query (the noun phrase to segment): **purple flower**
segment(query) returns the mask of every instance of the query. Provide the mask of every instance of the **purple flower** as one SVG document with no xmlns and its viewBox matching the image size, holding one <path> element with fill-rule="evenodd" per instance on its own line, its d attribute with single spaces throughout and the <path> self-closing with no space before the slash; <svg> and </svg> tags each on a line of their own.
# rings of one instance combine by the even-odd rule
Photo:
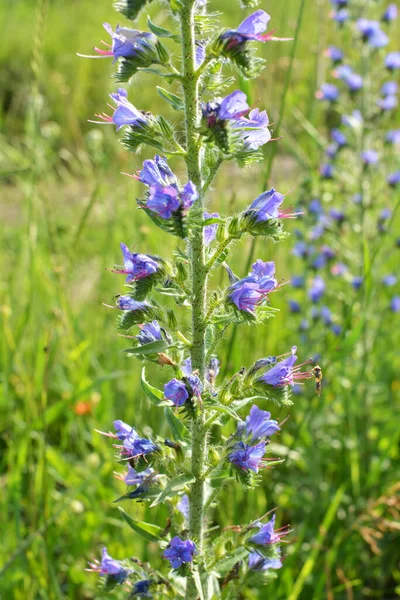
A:
<svg viewBox="0 0 400 600">
<path fill-rule="evenodd" d="M 347 6 L 349 0 L 330 0 L 332 5 L 335 6 L 339 7 L 339 8 Z"/>
<path fill-rule="evenodd" d="M 387 96 L 394 95 L 397 93 L 398 89 L 398 85 L 396 81 L 387 81 L 382 85 L 381 89 L 381 93 L 383 96 Z"/>
<path fill-rule="evenodd" d="M 239 90 L 236 90 L 230 94 L 221 101 L 217 110 L 217 114 L 218 120 L 238 119 L 244 114 L 248 112 L 250 108 L 247 103 L 247 98 L 245 93 Z"/>
<path fill-rule="evenodd" d="M 343 115 L 342 118 L 342 124 L 351 128 L 355 129 L 362 125 L 363 121 L 362 113 L 358 110 L 354 110 L 351 115 Z"/>
<path fill-rule="evenodd" d="M 314 250 L 314 246 L 309 246 L 306 242 L 302 241 L 298 241 L 294 246 L 292 250 L 292 254 L 295 256 L 305 259 L 306 258 L 312 254 Z"/>
<path fill-rule="evenodd" d="M 333 165 L 332 165 L 328 163 L 325 163 L 321 165 L 320 170 L 320 174 L 322 178 L 327 179 L 331 179 L 334 177 L 334 173 L 335 169 L 334 169 Z"/>
<path fill-rule="evenodd" d="M 396 276 L 392 274 L 386 276 L 382 279 L 382 283 L 387 286 L 389 287 L 394 286 L 397 282 L 398 280 Z"/>
<path fill-rule="evenodd" d="M 271 569 L 278 569 L 282 567 L 282 562 L 279 557 L 277 558 L 266 558 L 262 555 L 261 555 L 254 551 L 249 554 L 248 561 L 248 565 L 250 569 L 258 572 L 262 572 Z"/>
<path fill-rule="evenodd" d="M 172 401 L 175 406 L 182 406 L 186 401 L 190 397 L 185 384 L 181 381 L 174 378 L 170 381 L 164 385 L 164 394 L 166 398 Z"/>
<path fill-rule="evenodd" d="M 346 145 L 347 143 L 347 139 L 345 135 L 339 129 L 335 128 L 331 130 L 331 138 L 341 147 Z"/>
<path fill-rule="evenodd" d="M 348 11 L 344 9 L 341 9 L 334 13 L 333 14 L 333 18 L 338 24 L 342 24 L 346 22 L 347 21 L 349 17 L 349 13 Z"/>
<path fill-rule="evenodd" d="M 127 578 L 131 573 L 131 571 L 125 568 L 120 561 L 114 559 L 107 553 L 107 549 L 103 546 L 102 553 L 102 558 L 101 563 L 97 560 L 91 563 L 89 563 L 90 571 L 98 572 L 102 576 L 106 576 L 112 578 L 117 584 L 121 584 L 125 582 Z"/>
<path fill-rule="evenodd" d="M 320 100 L 325 100 L 330 102 L 334 102 L 338 99 L 339 95 L 339 91 L 336 85 L 327 83 L 321 84 L 320 90 L 316 94 L 316 98 Z"/>
<path fill-rule="evenodd" d="M 156 155 L 154 160 L 145 160 L 143 163 L 143 167 L 137 179 L 148 186 L 154 185 L 158 185 L 162 187 L 174 186 L 177 182 L 177 179 L 169 166 L 166 158 Z"/>
<path fill-rule="evenodd" d="M 264 297 L 263 293 L 260 291 L 258 283 L 249 283 L 244 280 L 240 280 L 236 285 L 229 288 L 230 292 L 228 296 L 231 302 L 240 310 L 253 315 L 257 306 L 261 302 Z"/>
<path fill-rule="evenodd" d="M 247 445 L 243 442 L 239 442 L 233 446 L 233 452 L 228 457 L 229 461 L 235 465 L 240 469 L 246 471 L 250 470 L 258 474 L 258 470 L 262 465 L 266 446 L 266 442 L 261 442 L 254 446 Z"/>
<path fill-rule="evenodd" d="M 379 162 L 379 156 L 376 150 L 367 150 L 362 152 L 361 152 L 360 156 L 365 165 L 373 165 Z"/>
<path fill-rule="evenodd" d="M 217 357 L 212 357 L 207 367 L 206 372 L 206 378 L 212 385 L 218 375 L 220 370 L 220 362 Z"/>
<path fill-rule="evenodd" d="M 299 302 L 295 300 L 290 299 L 289 302 L 289 309 L 291 313 L 295 313 L 296 314 L 301 312 L 301 306 Z"/>
<path fill-rule="evenodd" d="M 363 87 L 363 80 L 361 76 L 355 73 L 352 73 L 344 80 L 348 87 L 350 91 L 355 92 L 359 90 Z"/>
<path fill-rule="evenodd" d="M 317 198 L 313 198 L 310 202 L 308 206 L 308 211 L 316 215 L 319 215 L 323 213 L 323 211 L 320 200 Z"/>
<path fill-rule="evenodd" d="M 122 441 L 127 437 L 132 434 L 136 436 L 138 436 L 137 435 L 136 431 L 132 427 L 121 420 L 115 420 L 113 423 L 114 428 L 116 432 L 115 436 L 120 440 Z"/>
<path fill-rule="evenodd" d="M 264 525 L 258 522 L 259 532 L 251 537 L 249 541 L 255 544 L 263 546 L 279 542 L 282 536 L 274 531 L 275 520 L 276 518 L 274 514 L 270 521 Z"/>
<path fill-rule="evenodd" d="M 300 276 L 294 275 L 291 278 L 291 283 L 294 288 L 303 288 L 304 286 L 304 276 Z"/>
<path fill-rule="evenodd" d="M 147 438 L 139 438 L 136 432 L 133 432 L 123 440 L 123 447 L 121 450 L 121 454 L 126 457 L 135 458 L 139 458 L 147 454 L 149 454 L 158 450 L 157 446 Z"/>
<path fill-rule="evenodd" d="M 124 477 L 123 476 L 123 480 L 127 486 L 140 486 L 146 478 L 154 472 L 154 470 L 150 468 L 145 469 L 144 471 L 138 472 L 132 467 L 128 464 L 128 471 Z"/>
<path fill-rule="evenodd" d="M 273 37 L 273 31 L 269 33 L 263 34 L 267 27 L 270 17 L 267 13 L 262 10 L 258 10 L 243 21 L 236 30 L 228 30 L 220 36 L 220 40 L 224 43 L 224 51 L 229 52 L 229 50 L 237 48 L 239 46 L 243 46 L 250 41 L 257 41 L 264 42 L 272 40 L 277 41 L 287 41 L 292 38 L 279 38 Z"/>
<path fill-rule="evenodd" d="M 331 218 L 335 221 L 339 222 L 340 223 L 344 221 L 345 217 L 345 215 L 343 211 L 339 209 L 335 208 L 332 208 L 329 213 Z"/>
<path fill-rule="evenodd" d="M 333 259 L 335 256 L 335 252 L 333 249 L 326 245 L 322 245 L 320 249 L 322 254 L 329 260 Z"/>
<path fill-rule="evenodd" d="M 364 41 L 368 42 L 369 45 L 374 48 L 379 48 L 383 47 L 388 44 L 389 40 L 385 33 L 381 31 L 379 22 L 362 18 L 357 21 L 357 26 L 360 33 L 362 34 Z"/>
<path fill-rule="evenodd" d="M 154 47 L 157 40 L 156 36 L 154 34 L 147 32 L 142 32 L 117 25 L 115 32 L 113 30 L 110 24 L 104 22 L 103 27 L 109 33 L 112 38 L 112 42 L 111 51 L 107 51 L 95 48 L 95 51 L 102 56 L 114 56 L 114 62 L 121 57 L 125 58 L 134 57 L 140 55 L 142 58 L 144 54 L 156 52 Z"/>
<path fill-rule="evenodd" d="M 182 204 L 184 214 L 188 213 L 187 212 L 198 198 L 198 194 L 196 186 L 189 180 L 185 185 L 180 193 L 180 196 Z"/>
<path fill-rule="evenodd" d="M 332 333 L 333 331 L 334 335 L 339 336 L 341 333 L 342 329 L 340 325 L 338 324 L 332 324 Z"/>
<path fill-rule="evenodd" d="M 395 4 L 389 4 L 384 12 L 382 16 L 382 21 L 389 23 L 397 18 L 398 12 L 397 5 Z"/>
<path fill-rule="evenodd" d="M 241 137 L 245 145 L 248 149 L 255 150 L 270 141 L 271 137 L 271 134 L 268 128 L 269 124 L 269 118 L 265 110 L 261 112 L 258 108 L 255 108 L 249 112 L 248 118 L 242 117 L 234 122 L 233 129 L 238 129 Z"/>
<path fill-rule="evenodd" d="M 145 302 L 141 302 L 134 300 L 131 296 L 127 295 L 120 295 L 116 300 L 118 308 L 125 311 L 147 310 L 150 306 Z"/>
<path fill-rule="evenodd" d="M 389 95 L 385 97 L 384 98 L 377 101 L 377 105 L 384 111 L 388 111 L 392 110 L 396 108 L 398 104 L 398 100 L 397 96 L 393 95 Z"/>
<path fill-rule="evenodd" d="M 162 341 L 161 329 L 159 323 L 155 320 L 152 321 L 141 326 L 141 331 L 136 337 L 139 341 L 141 345 L 143 345 L 157 341 Z"/>
<path fill-rule="evenodd" d="M 134 107 L 127 99 L 127 91 L 123 88 L 119 88 L 117 92 L 110 94 L 110 96 L 116 105 L 116 107 L 112 116 L 103 113 L 95 115 L 102 120 L 100 121 L 90 121 L 90 122 L 102 124 L 106 124 L 115 123 L 117 131 L 122 127 L 126 125 L 141 127 L 147 120 L 143 113 Z"/>
<path fill-rule="evenodd" d="M 318 303 L 324 294 L 325 290 L 325 284 L 323 279 L 318 275 L 312 281 L 310 289 L 308 294 L 310 299 L 313 303 Z"/>
<path fill-rule="evenodd" d="M 331 324 L 332 320 L 331 316 L 331 312 L 329 308 L 325 306 L 322 306 L 320 311 L 320 315 L 325 325 L 329 326 Z"/>
<path fill-rule="evenodd" d="M 130 596 L 130 598 L 131 598 L 135 596 L 141 596 L 142 598 L 146 597 L 148 598 L 152 598 L 152 595 L 148 593 L 150 587 L 152 583 L 152 580 L 141 580 L 134 583 Z"/>
<path fill-rule="evenodd" d="M 387 220 L 391 218 L 392 214 L 392 213 L 391 209 L 387 208 L 385 208 L 380 212 L 379 219 L 382 220 Z"/>
<path fill-rule="evenodd" d="M 189 499 L 188 495 L 184 494 L 181 498 L 180 502 L 178 503 L 177 508 L 185 518 L 187 521 L 189 518 L 189 511 L 190 507 L 189 503 Z"/>
<path fill-rule="evenodd" d="M 392 173 L 387 176 L 387 181 L 388 185 L 392 187 L 396 187 L 400 182 L 400 170 L 398 170 Z"/>
<path fill-rule="evenodd" d="M 279 362 L 268 371 L 264 375 L 258 379 L 259 382 L 270 385 L 274 387 L 281 387 L 287 385 L 293 385 L 296 379 L 310 378 L 310 374 L 307 372 L 302 372 L 298 370 L 302 365 L 295 367 L 294 366 L 297 359 L 296 353 L 297 347 L 293 346 L 289 357 Z"/>
<path fill-rule="evenodd" d="M 167 549 L 163 553 L 163 557 L 167 559 L 173 569 L 178 569 L 181 565 L 185 563 L 189 563 L 193 561 L 193 556 L 197 553 L 196 546 L 194 542 L 190 540 L 183 540 L 177 536 L 172 538 Z"/>
<path fill-rule="evenodd" d="M 400 144 L 400 129 L 395 129 L 397 130 L 389 130 L 386 135 L 385 137 L 385 141 L 389 143 L 396 144 Z"/>
<path fill-rule="evenodd" d="M 157 214 L 163 219 L 167 219 L 171 218 L 172 214 L 178 210 L 181 204 L 178 196 L 178 192 L 176 188 L 171 186 L 165 187 L 164 188 L 158 185 L 150 185 L 150 194 L 147 200 L 146 205 L 148 209 Z"/>
<path fill-rule="evenodd" d="M 214 240 L 216 236 L 216 234 L 218 227 L 218 223 L 214 223 L 216 224 L 211 224 L 204 227 L 204 241 L 206 246 L 210 245 Z M 215 217 L 213 218 L 218 218 L 219 214 L 215 212 L 213 213 L 204 212 L 202 217 L 206 220 Z"/>
<path fill-rule="evenodd" d="M 392 311 L 393 312 L 397 313 L 400 312 L 400 296 L 392 296 L 390 307 Z"/>
<path fill-rule="evenodd" d="M 335 63 L 341 62 L 343 60 L 344 54 L 342 50 L 332 45 L 327 48 L 325 52 L 325 56 L 329 58 Z"/>
<path fill-rule="evenodd" d="M 206 55 L 206 51 L 205 44 L 200 42 L 201 41 L 196 41 L 195 55 L 195 59 L 196 67 L 199 68 L 203 63 L 205 59 Z"/>
<path fill-rule="evenodd" d="M 124 263 L 124 269 L 115 269 L 114 272 L 127 275 L 126 280 L 127 283 L 141 279 L 157 272 L 159 265 L 157 259 L 148 255 L 136 253 L 131 253 L 128 247 L 122 242 L 120 245 L 123 255 Z"/>
<path fill-rule="evenodd" d="M 353 278 L 351 284 L 355 290 L 359 290 L 361 287 L 363 283 L 363 277 L 361 276 L 356 276 L 354 277 Z"/>
<path fill-rule="evenodd" d="M 277 421 L 271 419 L 271 414 L 267 411 L 263 411 L 255 405 L 253 405 L 248 416 L 246 418 L 246 434 L 252 437 L 251 441 L 254 442 L 264 437 L 269 437 L 281 429 L 280 428 Z"/>
<path fill-rule="evenodd" d="M 250 211 L 255 211 L 256 217 L 256 222 L 264 222 L 273 218 L 291 218 L 296 216 L 296 213 L 290 213 L 291 209 L 279 210 L 279 208 L 283 202 L 285 197 L 284 195 L 278 192 L 273 187 L 269 190 L 264 192 L 253 201 L 246 213 Z"/>
<path fill-rule="evenodd" d="M 391 71 L 395 70 L 400 68 L 400 53 L 399 51 L 395 51 L 388 54 L 385 59 L 385 65 L 388 70 Z"/>
<path fill-rule="evenodd" d="M 343 64 L 343 65 L 338 66 L 333 72 L 333 76 L 343 81 L 347 79 L 353 72 L 352 68 L 348 65 Z"/>
</svg>

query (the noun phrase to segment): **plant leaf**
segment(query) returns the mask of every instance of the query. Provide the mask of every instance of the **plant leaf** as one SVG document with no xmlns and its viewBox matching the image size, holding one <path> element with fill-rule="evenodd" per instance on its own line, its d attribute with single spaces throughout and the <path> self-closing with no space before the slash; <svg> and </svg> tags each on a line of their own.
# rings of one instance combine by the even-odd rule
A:
<svg viewBox="0 0 400 600">
<path fill-rule="evenodd" d="M 119 510 L 123 518 L 132 529 L 148 541 L 158 541 L 162 539 L 161 534 L 163 530 L 156 525 L 148 523 L 141 521 L 137 521 L 130 516 L 125 510 L 118 506 L 118 510 Z"/>
<path fill-rule="evenodd" d="M 149 29 L 158 37 L 163 38 L 169 38 L 178 43 L 182 40 L 181 39 L 179 35 L 174 34 L 168 30 L 159 26 L 158 26 L 151 21 L 150 16 L 148 16 L 147 21 Z"/>
<path fill-rule="evenodd" d="M 146 381 L 145 374 L 145 368 L 143 368 L 141 375 L 141 385 L 144 392 L 149 399 L 154 405 L 158 406 L 160 402 L 164 399 L 164 393 L 153 386 Z"/>
<path fill-rule="evenodd" d="M 144 345 L 130 348 L 122 350 L 125 352 L 132 355 L 141 355 L 156 354 L 163 351 L 170 346 L 168 343 L 163 340 L 158 341 L 158 340 Z"/>
<path fill-rule="evenodd" d="M 156 506 L 161 503 L 168 498 L 176 495 L 178 491 L 182 490 L 186 485 L 191 483 L 194 481 L 194 477 L 190 475 L 183 474 L 173 478 L 169 482 L 166 487 L 156 499 L 152 502 L 151 507 Z"/>
<path fill-rule="evenodd" d="M 167 407 L 164 410 L 165 417 L 171 430 L 173 437 L 176 441 L 183 441 L 186 436 L 188 435 L 188 431 L 186 427 L 182 421 L 177 417 L 175 415 L 171 408 Z"/>
<path fill-rule="evenodd" d="M 171 105 L 175 110 L 182 111 L 184 110 L 184 105 L 181 99 L 177 96 L 159 86 L 156 86 L 157 91 L 159 95 Z"/>
</svg>

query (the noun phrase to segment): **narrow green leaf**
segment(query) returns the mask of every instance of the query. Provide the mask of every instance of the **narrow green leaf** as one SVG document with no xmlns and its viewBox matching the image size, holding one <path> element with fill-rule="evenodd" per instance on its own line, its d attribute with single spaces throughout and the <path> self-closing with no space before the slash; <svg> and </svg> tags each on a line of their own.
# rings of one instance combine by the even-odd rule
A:
<svg viewBox="0 0 400 600">
<path fill-rule="evenodd" d="M 194 476 L 184 474 L 171 479 L 166 487 L 158 497 L 152 502 L 151 507 L 156 506 L 161 503 L 168 498 L 175 496 L 177 492 L 183 489 L 187 485 L 194 481 Z"/>
<path fill-rule="evenodd" d="M 156 525 L 136 520 L 126 513 L 125 510 L 118 506 L 118 510 L 119 510 L 123 518 L 130 527 L 141 536 L 148 541 L 158 541 L 162 539 L 161 534 L 163 530 Z"/>
<path fill-rule="evenodd" d="M 230 415 L 232 417 L 238 421 L 242 420 L 236 412 L 229 406 L 221 405 L 223 404 L 212 404 L 210 407 L 218 412 Z"/>
<path fill-rule="evenodd" d="M 160 401 L 164 399 L 164 393 L 148 383 L 145 377 L 145 368 L 143 368 L 141 375 L 141 385 L 144 392 L 149 399 L 154 405 L 159 406 Z"/>
<path fill-rule="evenodd" d="M 200 576 L 199 572 L 195 569 L 193 569 L 192 574 L 200 600 L 205 600 L 205 598 L 202 585 Z"/>
<path fill-rule="evenodd" d="M 175 110 L 179 111 L 183 111 L 184 109 L 184 105 L 181 99 L 177 96 L 159 86 L 156 86 L 157 91 L 159 95 L 171 105 Z"/>
<path fill-rule="evenodd" d="M 164 350 L 169 347 L 169 344 L 163 340 L 158 341 L 158 340 L 141 346 L 124 349 L 123 351 L 129 354 L 136 355 L 141 355 L 156 354 Z"/>
<path fill-rule="evenodd" d="M 182 40 L 181 39 L 179 35 L 174 34 L 168 30 L 159 26 L 158 26 L 151 21 L 150 16 L 148 16 L 147 21 L 149 29 L 158 37 L 165 38 L 169 38 L 178 43 Z"/>
<path fill-rule="evenodd" d="M 168 424 L 171 430 L 173 437 L 175 441 L 183 441 L 184 439 L 188 435 L 188 431 L 186 427 L 182 421 L 177 417 L 175 415 L 171 408 L 167 407 L 164 410 L 165 417 Z"/>
<path fill-rule="evenodd" d="M 244 559 L 248 554 L 248 550 L 242 546 L 229 555 L 217 562 L 215 566 L 214 565 L 214 570 L 218 576 L 222 577 L 231 571 L 235 564 L 240 561 Z"/>
</svg>

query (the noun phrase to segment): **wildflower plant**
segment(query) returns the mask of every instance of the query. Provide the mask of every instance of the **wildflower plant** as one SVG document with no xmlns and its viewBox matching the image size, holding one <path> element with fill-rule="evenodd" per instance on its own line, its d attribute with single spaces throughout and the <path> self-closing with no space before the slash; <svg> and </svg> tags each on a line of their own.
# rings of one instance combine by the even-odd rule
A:
<svg viewBox="0 0 400 600">
<path fill-rule="evenodd" d="M 169 8 L 180 29 L 177 34 L 148 21 L 149 32 L 142 32 L 126 26 L 103 25 L 112 38 L 106 50 L 96 49 L 97 57 L 110 58 L 116 66 L 115 81 L 128 83 L 135 74 L 155 73 L 168 85 L 175 84 L 176 93 L 158 86 L 158 93 L 176 111 L 177 121 L 171 124 L 165 117 L 147 112 L 133 90 L 119 89 L 111 94 L 113 114 L 99 113 L 96 122 L 114 125 L 122 134 L 122 146 L 133 152 L 149 147 L 157 152 L 131 175 L 143 186 L 137 205 L 164 234 L 174 236 L 181 242 L 173 258 L 148 255 L 121 242 L 121 263 L 112 270 L 125 277 L 125 287 L 111 307 L 118 311 L 118 330 L 131 341 L 126 353 L 144 363 L 141 378 L 143 392 L 169 425 L 171 438 L 162 439 L 156 432 L 143 434 L 135 424 L 114 420 L 113 431 L 102 433 L 113 441 L 120 467 L 116 477 L 127 485 L 127 492 L 116 500 L 127 524 L 146 540 L 159 543 L 159 556 L 154 567 L 139 561 L 114 560 L 104 548 L 101 562 L 92 562 L 90 568 L 105 578 L 107 590 L 123 584 L 131 597 L 206 599 L 235 597 L 239 589 L 265 585 L 282 563 L 281 540 L 288 528 L 275 529 L 275 515 L 266 516 L 224 529 L 209 527 L 219 494 L 226 485 L 257 486 L 263 468 L 280 461 L 268 455 L 269 441 L 283 426 L 255 402 L 289 406 L 293 381 L 312 377 L 311 371 L 296 365 L 296 346 L 284 356 L 263 358 L 222 382 L 218 380 L 220 362 L 215 352 L 230 324 L 260 324 L 274 315 L 271 296 L 281 288 L 273 261 L 264 256 L 255 261 L 249 274 L 241 280 L 229 266 L 229 248 L 247 236 L 269 238 L 277 242 L 284 238 L 282 219 L 297 216 L 284 207 L 284 196 L 273 189 L 264 192 L 239 214 L 222 216 L 208 208 L 210 187 L 222 162 L 234 161 L 242 168 L 263 158 L 259 148 L 271 141 L 272 132 L 265 106 L 251 108 L 243 91 L 222 92 L 233 80 L 222 78 L 226 68 L 233 67 L 245 77 L 254 77 L 264 65 L 255 55 L 256 43 L 279 40 L 266 31 L 270 16 L 258 9 L 234 29 L 217 31 L 202 0 L 170 0 Z M 131 501 L 147 502 L 155 513 L 160 504 L 168 506 L 170 517 L 166 528 L 136 520 L 128 506 Z M 135 20 L 145 1 L 118 0 L 114 6 L 129 20 Z M 162 390 L 148 381 L 146 363 L 161 364 L 166 379 Z M 226 289 L 213 289 L 213 276 L 217 269 L 225 270 Z M 170 166 L 170 159 L 178 159 L 187 169 L 180 179 Z M 174 61 L 168 46 L 180 49 L 180 61 Z"/>
</svg>

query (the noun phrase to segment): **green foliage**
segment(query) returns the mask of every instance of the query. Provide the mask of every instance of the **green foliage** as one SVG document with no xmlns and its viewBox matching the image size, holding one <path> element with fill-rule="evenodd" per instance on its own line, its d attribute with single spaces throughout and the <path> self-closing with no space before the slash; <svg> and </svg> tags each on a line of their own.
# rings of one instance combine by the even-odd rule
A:
<svg viewBox="0 0 400 600">
<path fill-rule="evenodd" d="M 153 0 L 117 0 L 114 3 L 114 8 L 128 19 L 131 20 L 135 20 L 138 16 L 140 12 L 146 5 Z"/>
</svg>

